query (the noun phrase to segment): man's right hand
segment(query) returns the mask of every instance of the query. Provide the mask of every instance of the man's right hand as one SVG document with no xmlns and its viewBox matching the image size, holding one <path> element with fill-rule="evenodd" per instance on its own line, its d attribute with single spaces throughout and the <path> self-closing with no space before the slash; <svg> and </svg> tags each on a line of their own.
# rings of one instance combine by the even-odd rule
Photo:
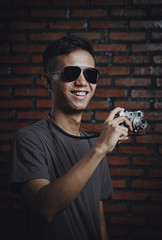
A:
<svg viewBox="0 0 162 240">
<path fill-rule="evenodd" d="M 116 117 L 116 115 L 119 111 L 123 111 L 125 109 L 118 107 L 117 107 L 109 113 L 109 114 L 103 125 L 103 127 L 99 138 L 97 144 L 98 145 L 100 146 L 100 151 L 101 151 L 105 154 L 112 152 L 117 143 L 121 143 L 123 141 L 128 139 L 128 133 L 129 129 L 130 131 L 134 130 L 132 128 L 131 122 L 124 116 L 122 116 Z"/>
</svg>

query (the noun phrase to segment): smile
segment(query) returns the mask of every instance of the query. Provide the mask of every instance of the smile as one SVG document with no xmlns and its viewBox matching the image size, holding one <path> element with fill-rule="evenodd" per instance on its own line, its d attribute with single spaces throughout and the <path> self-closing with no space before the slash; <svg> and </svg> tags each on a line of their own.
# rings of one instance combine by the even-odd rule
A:
<svg viewBox="0 0 162 240">
<path fill-rule="evenodd" d="M 78 96 L 86 96 L 87 94 L 87 92 L 81 92 L 77 91 L 79 92 L 71 92 L 73 95 Z"/>
</svg>

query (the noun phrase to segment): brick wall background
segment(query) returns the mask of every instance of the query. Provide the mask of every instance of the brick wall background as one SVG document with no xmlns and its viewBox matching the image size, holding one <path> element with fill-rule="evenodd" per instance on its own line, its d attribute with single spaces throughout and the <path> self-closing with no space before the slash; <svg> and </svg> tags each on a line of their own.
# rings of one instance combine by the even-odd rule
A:
<svg viewBox="0 0 162 240">
<path fill-rule="evenodd" d="M 118 105 L 127 109 L 144 110 L 148 123 L 146 135 L 142 136 L 134 136 L 127 142 L 117 147 L 108 158 L 115 194 L 110 202 L 105 201 L 106 224 L 109 231 L 110 240 L 123 240 L 128 239 L 135 240 L 162 239 L 162 127 L 162 36 L 162 0 L 51 0 L 0 0 L 0 26 L 1 30 L 0 41 L 0 83 L 1 87 L 0 92 L 0 130 L 1 151 L 0 158 L 0 239 L 7 240 L 23 240 L 24 226 L 24 218 L 20 196 L 12 194 L 9 189 L 9 154 L 12 135 L 17 129 L 27 126 L 44 117 L 50 107 L 50 93 L 41 85 L 42 61 L 42 54 L 47 44 L 67 34 L 79 34 L 92 40 L 96 54 L 97 65 L 102 75 L 95 96 L 84 114 L 83 122 L 95 126 L 100 126 L 109 111 Z"/>
</svg>

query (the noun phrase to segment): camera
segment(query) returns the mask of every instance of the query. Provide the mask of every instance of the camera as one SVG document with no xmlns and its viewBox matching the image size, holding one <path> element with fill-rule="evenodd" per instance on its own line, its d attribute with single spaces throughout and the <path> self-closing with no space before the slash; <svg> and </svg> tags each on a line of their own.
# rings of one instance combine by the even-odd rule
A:
<svg viewBox="0 0 162 240">
<path fill-rule="evenodd" d="M 127 117 L 130 122 L 131 122 L 133 129 L 134 133 L 136 133 L 140 132 L 140 131 L 145 129 L 147 126 L 147 120 L 142 117 L 144 117 L 144 113 L 141 111 L 130 111 L 124 110 L 126 111 L 121 111 L 116 115 L 119 116 L 123 116 Z"/>
</svg>

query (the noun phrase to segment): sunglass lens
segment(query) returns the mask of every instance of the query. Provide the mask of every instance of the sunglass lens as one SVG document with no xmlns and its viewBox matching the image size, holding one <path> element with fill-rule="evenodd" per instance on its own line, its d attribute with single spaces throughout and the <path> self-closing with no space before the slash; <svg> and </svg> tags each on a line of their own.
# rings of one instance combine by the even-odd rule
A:
<svg viewBox="0 0 162 240">
<path fill-rule="evenodd" d="M 75 81 L 79 76 L 81 72 L 81 69 L 79 67 L 75 66 L 67 66 L 69 67 L 65 67 L 62 72 L 64 79 L 64 81 L 69 82 Z"/>
<path fill-rule="evenodd" d="M 96 84 L 98 82 L 100 75 L 99 71 L 97 69 L 91 68 L 87 68 L 86 70 L 85 68 L 84 74 L 87 81 L 93 84 Z"/>
</svg>

